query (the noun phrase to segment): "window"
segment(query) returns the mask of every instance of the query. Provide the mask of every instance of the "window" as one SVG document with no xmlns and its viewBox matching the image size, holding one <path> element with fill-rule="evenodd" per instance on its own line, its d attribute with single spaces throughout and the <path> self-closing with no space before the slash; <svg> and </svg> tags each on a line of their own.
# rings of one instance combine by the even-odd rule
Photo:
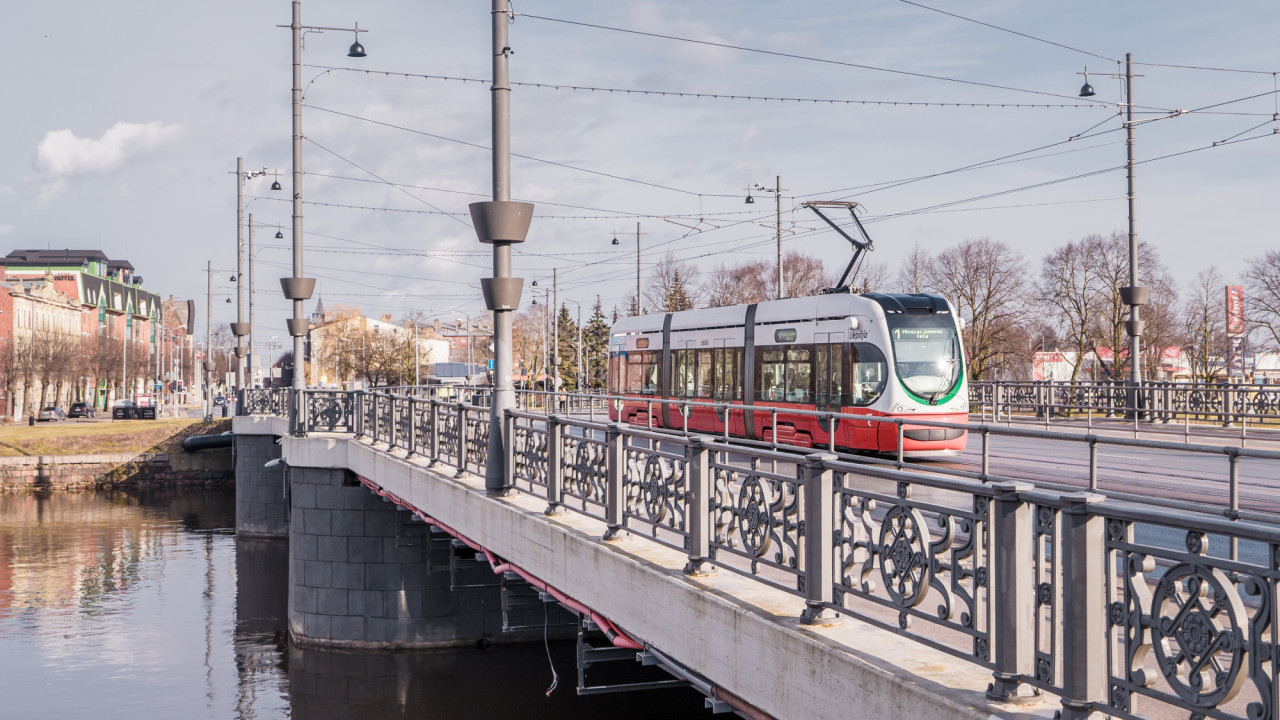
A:
<svg viewBox="0 0 1280 720">
<path fill-rule="evenodd" d="M 661 361 L 661 353 L 654 351 L 633 351 L 622 355 L 626 368 L 626 381 L 625 392 L 632 394 L 654 395 L 658 393 L 659 368 Z"/>
<path fill-rule="evenodd" d="M 883 394 L 887 377 L 887 367 L 884 355 L 879 348 L 874 345 L 863 343 L 856 343 L 849 346 L 848 351 L 850 362 L 850 387 L 851 393 L 850 406 L 866 406 L 872 404 Z"/>
<path fill-rule="evenodd" d="M 695 376 L 696 384 L 695 397 L 711 399 L 713 395 L 713 373 L 712 350 L 697 350 L 696 355 L 697 363 Z"/>
<path fill-rule="evenodd" d="M 715 367 L 712 398 L 719 401 L 741 400 L 742 396 L 741 386 L 742 382 L 741 371 L 743 352 L 743 348 L 719 348 L 711 351 L 712 361 Z"/>
<path fill-rule="evenodd" d="M 813 399 L 812 366 L 812 346 L 798 346 L 784 349 L 762 349 L 758 354 L 760 361 L 759 382 L 757 387 L 756 400 L 801 403 L 810 403 Z"/>
<path fill-rule="evenodd" d="M 957 386 L 961 375 L 961 359 L 960 342 L 952 315 L 915 315 L 889 314 L 887 318 L 894 355 L 895 370 L 903 385 L 911 394 L 932 404 Z"/>
<path fill-rule="evenodd" d="M 645 349 L 649 347 L 650 342 L 649 338 L 642 337 L 636 340 L 636 345 L 637 349 Z"/>
</svg>

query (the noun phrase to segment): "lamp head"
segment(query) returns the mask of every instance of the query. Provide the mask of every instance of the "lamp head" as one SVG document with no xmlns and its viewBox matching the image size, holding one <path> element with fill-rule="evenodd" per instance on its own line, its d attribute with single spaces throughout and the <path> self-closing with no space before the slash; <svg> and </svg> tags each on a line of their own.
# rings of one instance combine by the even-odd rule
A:
<svg viewBox="0 0 1280 720">
<path fill-rule="evenodd" d="M 745 200 L 744 204 L 754 204 L 755 201 L 751 194 L 749 190 Z"/>
<path fill-rule="evenodd" d="M 270 189 L 273 191 L 279 191 L 283 189 L 281 185 L 277 180 L 272 183 Z"/>
<path fill-rule="evenodd" d="M 351 45 L 348 53 L 348 57 L 352 57 L 359 58 L 366 57 L 366 53 L 362 44 L 358 40 Z"/>
<path fill-rule="evenodd" d="M 282 232 L 278 230 L 275 236 L 276 239 L 283 239 L 283 235 Z"/>
<path fill-rule="evenodd" d="M 615 235 L 612 240 L 612 245 L 620 245 L 619 241 Z"/>
<path fill-rule="evenodd" d="M 1096 95 L 1096 93 L 1092 85 L 1088 81 L 1087 65 L 1083 73 L 1085 81 L 1080 90 L 1079 97 L 1092 97 Z"/>
<path fill-rule="evenodd" d="M 538 285 L 538 281 L 536 280 L 534 280 L 531 284 L 532 287 L 537 287 Z"/>
</svg>

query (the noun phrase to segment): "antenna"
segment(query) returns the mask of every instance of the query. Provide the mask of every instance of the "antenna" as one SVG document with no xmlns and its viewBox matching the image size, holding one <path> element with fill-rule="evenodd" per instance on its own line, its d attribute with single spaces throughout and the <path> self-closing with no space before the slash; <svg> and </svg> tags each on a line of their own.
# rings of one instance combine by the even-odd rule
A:
<svg viewBox="0 0 1280 720">
<path fill-rule="evenodd" d="M 857 267 L 865 252 L 874 251 L 873 242 L 855 213 L 861 207 L 857 202 L 843 201 L 806 201 L 800 206 L 809 208 L 850 243 L 853 248 L 853 256 L 835 287 L 824 290 L 826 294 L 845 293 L 849 292 L 850 284 Z M 860 236 L 859 238 L 852 237 L 825 214 L 819 208 L 844 208 L 849 211 Z"/>
</svg>

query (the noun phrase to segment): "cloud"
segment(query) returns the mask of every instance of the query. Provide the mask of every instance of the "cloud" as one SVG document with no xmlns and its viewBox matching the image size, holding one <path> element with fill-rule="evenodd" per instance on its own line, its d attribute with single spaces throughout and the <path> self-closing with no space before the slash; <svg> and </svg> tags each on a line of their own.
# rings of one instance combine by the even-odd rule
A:
<svg viewBox="0 0 1280 720">
<path fill-rule="evenodd" d="M 37 146 L 36 170 L 48 179 L 41 191 L 41 200 L 45 200 L 61 190 L 67 177 L 87 173 L 103 173 L 112 171 L 131 159 L 155 151 L 178 136 L 182 128 L 179 124 L 166 125 L 158 120 L 144 124 L 120 122 L 114 125 L 99 138 L 79 138 L 69 129 L 48 132 Z"/>
</svg>

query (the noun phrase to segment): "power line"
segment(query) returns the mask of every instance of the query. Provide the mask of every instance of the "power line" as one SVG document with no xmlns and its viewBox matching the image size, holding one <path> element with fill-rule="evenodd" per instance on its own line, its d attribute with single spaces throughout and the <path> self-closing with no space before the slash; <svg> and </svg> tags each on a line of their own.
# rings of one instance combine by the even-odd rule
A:
<svg viewBox="0 0 1280 720">
<path fill-rule="evenodd" d="M 595 175 L 698 197 L 737 197 L 736 194 L 722 194 L 702 193 L 632 178 L 625 177 L 517 153 L 511 153 L 512 157 L 519 158 L 566 169 Z M 485 151 L 491 151 L 489 146 L 439 135 L 406 127 L 317 106 L 307 105 L 311 109 L 383 126 L 462 145 Z"/>
<path fill-rule="evenodd" d="M 994 108 L 1015 109 L 1068 109 L 1101 107 L 1093 102 L 1077 102 L 1061 104 L 965 102 L 947 101 L 915 101 L 871 99 L 812 98 L 806 97 L 768 96 L 732 93 L 721 93 L 591 86 L 560 83 L 546 83 L 510 81 L 509 85 L 518 87 L 600 93 L 680 98 L 810 104 L 957 108 L 990 109 Z M 489 80 L 470 78 L 332 66 L 307 65 L 328 72 L 341 71 L 417 79 L 456 81 L 464 83 L 491 84 Z"/>
<path fill-rule="evenodd" d="M 984 26 L 993 29 L 1057 47 L 1112 62 L 1118 62 L 1117 60 L 1089 51 L 1080 49 L 1021 32 L 932 7 L 910 0 L 900 0 L 900 2 L 968 22 Z"/>
<path fill-rule="evenodd" d="M 935 75 L 804 55 L 763 49 L 636 30 L 516 12 L 516 16 L 576 26 L 642 36 L 771 56 L 907 76 L 1036 95 L 1066 99 L 1078 102 L 1078 98 L 1066 95 Z"/>
</svg>

